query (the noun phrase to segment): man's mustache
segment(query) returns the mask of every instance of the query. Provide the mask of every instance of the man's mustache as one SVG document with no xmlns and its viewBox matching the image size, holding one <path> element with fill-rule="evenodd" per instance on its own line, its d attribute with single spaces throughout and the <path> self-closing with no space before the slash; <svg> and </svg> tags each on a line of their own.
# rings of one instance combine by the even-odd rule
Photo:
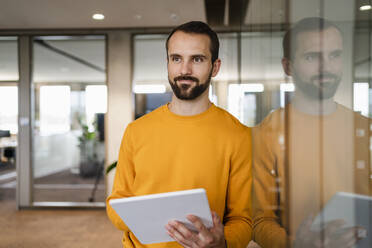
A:
<svg viewBox="0 0 372 248">
<path fill-rule="evenodd" d="M 312 77 L 311 76 L 311 80 L 316 80 L 327 79 L 325 78 L 330 79 L 337 80 L 339 77 L 335 74 L 330 73 L 326 72 L 319 74 Z"/>
<path fill-rule="evenodd" d="M 197 83 L 199 83 L 199 79 L 195 77 L 189 76 L 177 76 L 179 77 L 175 77 L 174 80 L 175 84 L 178 80 L 188 80 L 193 81 Z"/>
</svg>

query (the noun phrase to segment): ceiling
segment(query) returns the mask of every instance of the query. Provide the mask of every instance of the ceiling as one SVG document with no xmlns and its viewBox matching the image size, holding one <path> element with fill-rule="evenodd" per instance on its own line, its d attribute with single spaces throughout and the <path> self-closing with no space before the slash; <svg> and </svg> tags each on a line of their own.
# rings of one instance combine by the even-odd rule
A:
<svg viewBox="0 0 372 248">
<path fill-rule="evenodd" d="M 282 24 L 288 22 L 294 22 L 303 17 L 320 15 L 335 21 L 371 20 L 371 11 L 360 12 L 358 7 L 370 1 L 364 0 L 323 0 L 319 1 L 299 0 L 65 0 L 61 1 L 55 0 L 0 0 L 1 7 L 0 22 L 0 30 L 59 29 L 86 29 L 133 28 L 172 27 L 191 20 L 198 20 L 206 22 L 215 27 L 223 27 L 262 24 Z M 93 20 L 92 15 L 96 13 L 101 13 L 105 15 L 105 19 L 101 21 Z"/>
<path fill-rule="evenodd" d="M 121 28 L 144 27 L 167 27 L 177 25 L 190 20 L 195 20 L 206 21 L 205 8 L 204 0 L 103 0 L 65 0 L 61 1 L 55 0 L 0 0 L 1 9 L 0 20 L 0 29 L 66 29 L 89 28 Z M 101 13 L 105 15 L 105 19 L 101 21 L 92 20 L 92 15 L 96 13 Z"/>
</svg>

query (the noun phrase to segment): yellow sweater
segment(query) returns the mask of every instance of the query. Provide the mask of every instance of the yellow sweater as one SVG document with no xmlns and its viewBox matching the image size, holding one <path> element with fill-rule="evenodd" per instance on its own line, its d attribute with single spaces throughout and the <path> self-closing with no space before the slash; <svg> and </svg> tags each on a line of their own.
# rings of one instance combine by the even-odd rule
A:
<svg viewBox="0 0 372 248">
<path fill-rule="evenodd" d="M 250 207 L 251 181 L 251 134 L 250 129 L 244 126 L 227 112 L 213 105 L 206 111 L 200 114 L 192 116 L 182 116 L 176 115 L 169 111 L 168 106 L 165 105 L 159 108 L 128 125 L 122 140 L 112 194 L 107 198 L 107 214 L 116 227 L 124 231 L 123 244 L 126 248 L 133 247 L 182 247 L 175 242 L 146 245 L 141 244 L 125 225 L 108 203 L 110 199 L 198 188 L 202 188 L 206 190 L 211 210 L 216 211 L 223 220 L 228 247 L 245 247 L 251 239 L 251 211 Z"/>
<path fill-rule="evenodd" d="M 316 215 L 323 207 L 326 202 L 338 191 L 351 192 L 369 195 L 371 191 L 369 144 L 369 119 L 362 116 L 340 105 L 334 113 L 324 116 L 313 116 L 302 113 L 288 105 L 286 109 L 288 114 L 282 109 L 276 110 L 271 114 L 258 126 L 253 129 L 253 189 L 252 202 L 254 227 L 253 232 L 254 239 L 261 247 L 280 248 L 288 247 L 288 240 L 292 241 L 301 222 L 311 214 Z"/>
</svg>

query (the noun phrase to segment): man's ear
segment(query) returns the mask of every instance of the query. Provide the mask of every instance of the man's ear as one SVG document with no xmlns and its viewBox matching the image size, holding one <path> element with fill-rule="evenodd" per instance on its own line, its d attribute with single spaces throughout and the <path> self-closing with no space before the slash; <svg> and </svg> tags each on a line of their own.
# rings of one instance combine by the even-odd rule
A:
<svg viewBox="0 0 372 248">
<path fill-rule="evenodd" d="M 291 76 L 291 61 L 287 58 L 283 57 L 281 61 L 283 69 L 286 75 Z"/>
<path fill-rule="evenodd" d="M 213 64 L 212 78 L 213 77 L 215 77 L 218 73 L 220 69 L 221 64 L 221 60 L 220 59 L 216 59 Z"/>
</svg>

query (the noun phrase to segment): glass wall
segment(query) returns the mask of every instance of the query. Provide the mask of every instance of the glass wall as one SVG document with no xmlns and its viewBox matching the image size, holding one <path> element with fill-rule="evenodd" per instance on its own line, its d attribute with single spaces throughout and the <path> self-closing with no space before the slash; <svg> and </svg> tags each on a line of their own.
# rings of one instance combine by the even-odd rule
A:
<svg viewBox="0 0 372 248">
<path fill-rule="evenodd" d="M 318 245 L 328 247 L 372 247 L 372 228 L 372 206 L 370 198 L 372 193 L 371 140 L 371 47 L 371 25 L 372 9 L 370 1 L 325 0 L 317 1 L 297 1 L 255 0 L 246 2 L 240 6 L 243 10 L 238 22 L 229 29 L 229 22 L 218 33 L 220 41 L 220 57 L 222 61 L 220 72 L 212 81 L 210 89 L 210 100 L 228 111 L 244 124 L 252 128 L 253 166 L 253 189 L 252 194 L 254 241 L 261 247 L 314 247 Z M 160 84 L 171 95 L 167 80 L 165 45 L 166 35 L 139 35 L 134 37 L 134 84 Z M 140 101 L 136 101 L 136 109 L 152 110 Z"/>
<path fill-rule="evenodd" d="M 254 240 L 262 247 L 370 247 L 372 243 L 370 232 L 372 228 L 372 204 L 366 200 L 371 194 L 371 162 L 369 105 L 371 38 L 369 23 L 371 14 L 368 5 L 369 1 L 301 1 L 294 1 L 264 1 L 267 5 L 250 0 L 246 17 L 242 27 L 262 29 L 261 34 L 266 32 L 266 42 L 262 39 L 258 46 L 266 48 L 248 50 L 255 45 L 249 44 L 245 53 L 242 44 L 242 61 L 246 58 L 249 63 L 242 63 L 242 71 L 248 71 L 250 75 L 260 72 L 257 79 L 263 86 L 260 96 L 260 103 L 256 105 L 256 125 L 253 129 L 253 204 Z"/>
<path fill-rule="evenodd" d="M 136 35 L 133 40 L 134 42 L 134 55 L 133 78 L 133 91 L 135 98 L 135 117 L 136 119 L 164 104 L 165 104 L 171 100 L 171 90 L 167 81 L 167 66 L 165 46 L 166 35 Z"/>
<path fill-rule="evenodd" d="M 104 139 L 104 115 L 107 111 L 107 98 L 105 52 L 105 36 L 42 36 L 33 38 L 33 80 L 34 101 L 33 146 L 33 197 L 34 205 L 67 205 L 71 203 L 98 202 L 103 203 L 105 199 L 105 192 L 103 174 L 103 169 L 105 156 Z"/>
<path fill-rule="evenodd" d="M 4 37 L 0 37 L 0 202 L 2 202 L 15 199 L 16 179 L 16 155 L 18 126 L 18 77 L 17 38 L 15 37 Z"/>
</svg>

